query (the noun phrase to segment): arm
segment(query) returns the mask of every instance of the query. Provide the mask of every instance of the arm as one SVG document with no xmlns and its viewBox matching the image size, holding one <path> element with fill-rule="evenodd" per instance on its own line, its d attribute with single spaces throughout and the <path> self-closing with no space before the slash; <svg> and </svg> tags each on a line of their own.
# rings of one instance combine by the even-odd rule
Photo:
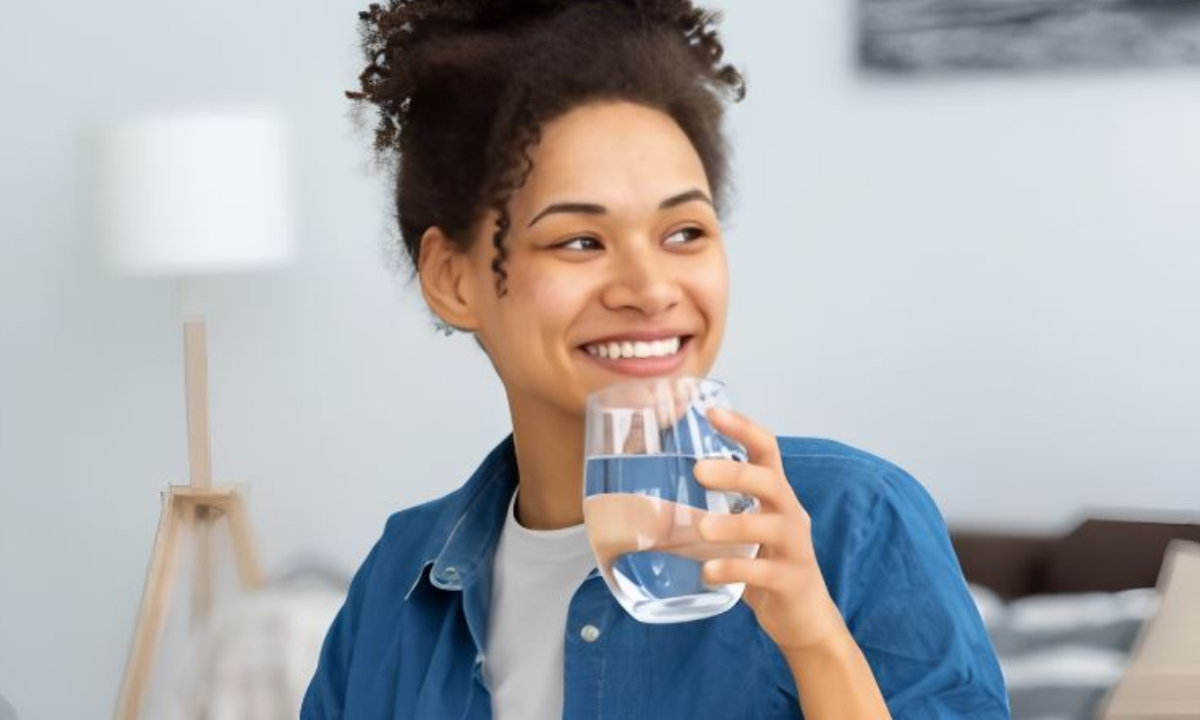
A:
<svg viewBox="0 0 1200 720">
<path fill-rule="evenodd" d="M 810 720 L 872 718 L 892 718 L 868 662 L 831 601 L 831 614 L 836 616 L 831 622 L 831 632 L 827 637 L 810 646 L 784 653 L 799 692 L 801 709 L 805 718 Z"/>
<path fill-rule="evenodd" d="M 758 498 L 762 511 L 728 516 L 708 515 L 699 521 L 697 530 L 704 541 L 760 545 L 757 558 L 710 560 L 704 564 L 704 581 L 709 584 L 746 583 L 743 599 L 752 609 L 761 627 L 779 648 L 791 669 L 799 694 L 801 710 L 808 720 L 891 720 L 891 716 L 870 666 L 853 638 L 827 588 L 817 561 L 811 530 L 811 519 L 787 481 L 776 437 L 736 412 L 710 410 L 709 419 L 719 431 L 742 442 L 749 452 L 749 463 L 709 459 L 697 463 L 694 472 L 699 483 L 712 490 L 734 491 Z"/>
<path fill-rule="evenodd" d="M 383 540 L 379 540 L 372 549 L 352 579 L 345 601 L 333 621 L 327 633 L 318 658 L 318 665 L 303 698 L 300 713 L 300 720 L 341 720 L 345 709 L 345 697 L 347 677 L 350 668 L 363 600 L 374 562 Z"/>
<path fill-rule="evenodd" d="M 1009 710 L 1000 669 L 957 562 L 943 520 L 931 498 L 913 478 L 890 463 L 845 446 L 810 456 L 789 456 L 786 474 L 775 437 L 735 412 L 724 418 L 710 411 L 709 417 L 719 431 L 744 443 L 751 457 L 748 463 L 708 458 L 696 464 L 696 478 L 705 487 L 749 494 L 761 500 L 761 513 L 709 516 L 699 521 L 698 532 L 707 541 L 760 544 L 757 558 L 712 560 L 704 564 L 705 583 L 745 582 L 744 598 L 762 629 L 780 650 L 777 666 L 780 682 L 793 681 L 805 717 L 1008 720 Z M 818 478 L 801 492 L 788 481 L 788 474 Z M 801 493 L 814 508 L 815 522 L 800 501 Z M 821 567 L 817 563 L 817 547 L 822 549 Z"/>
</svg>

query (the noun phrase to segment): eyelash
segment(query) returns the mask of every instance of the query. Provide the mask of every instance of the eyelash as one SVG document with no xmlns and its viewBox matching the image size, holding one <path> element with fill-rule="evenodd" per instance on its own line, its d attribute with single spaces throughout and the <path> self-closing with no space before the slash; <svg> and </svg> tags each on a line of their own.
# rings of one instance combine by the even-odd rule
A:
<svg viewBox="0 0 1200 720">
<path fill-rule="evenodd" d="M 566 246 L 579 240 L 598 242 L 595 238 L 588 236 L 579 236 L 553 246 L 555 248 L 566 248 Z M 671 234 L 672 236 L 680 233 L 690 231 L 696 234 L 696 238 L 701 237 L 705 234 L 702 228 L 692 226 L 688 226 L 675 231 Z"/>
</svg>

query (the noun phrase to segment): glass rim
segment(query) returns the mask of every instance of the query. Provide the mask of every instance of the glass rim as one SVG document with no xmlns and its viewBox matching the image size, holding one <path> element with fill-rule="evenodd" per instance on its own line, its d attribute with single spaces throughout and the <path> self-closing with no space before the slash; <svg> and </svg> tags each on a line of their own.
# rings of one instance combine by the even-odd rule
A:
<svg viewBox="0 0 1200 720">
<path fill-rule="evenodd" d="M 661 382 L 673 382 L 681 380 L 695 381 L 696 385 L 704 389 L 724 390 L 728 387 L 727 383 L 717 378 L 704 376 L 683 375 L 679 376 L 659 376 L 636 378 L 620 381 L 604 387 L 589 394 L 587 400 L 588 408 L 603 401 L 604 397 L 611 393 L 615 394 L 625 389 L 643 385 L 650 385 Z"/>
</svg>

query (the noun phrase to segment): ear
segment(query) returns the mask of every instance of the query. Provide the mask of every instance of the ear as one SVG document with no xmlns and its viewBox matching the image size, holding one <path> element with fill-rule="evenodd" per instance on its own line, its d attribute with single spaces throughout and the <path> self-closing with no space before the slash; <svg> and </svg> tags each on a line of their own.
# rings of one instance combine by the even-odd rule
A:
<svg viewBox="0 0 1200 720">
<path fill-rule="evenodd" d="M 469 255 L 458 249 L 439 227 L 434 226 L 426 230 L 421 239 L 418 261 L 418 274 L 424 299 L 431 309 L 445 322 L 462 331 L 473 332 L 480 325 L 473 309 L 474 288 Z"/>
</svg>

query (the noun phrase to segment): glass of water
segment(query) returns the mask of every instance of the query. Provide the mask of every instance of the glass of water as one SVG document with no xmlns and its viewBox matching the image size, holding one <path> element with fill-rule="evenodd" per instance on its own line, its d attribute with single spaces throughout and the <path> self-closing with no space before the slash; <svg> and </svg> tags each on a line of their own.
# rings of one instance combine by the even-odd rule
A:
<svg viewBox="0 0 1200 720">
<path fill-rule="evenodd" d="M 721 381 L 683 376 L 643 378 L 612 385 L 588 397 L 585 430 L 585 471 L 583 508 L 586 530 L 602 576 L 616 599 L 634 618 L 647 623 L 683 622 L 712 616 L 728 610 L 742 597 L 744 583 L 710 586 L 701 581 L 702 563 L 713 558 L 755 558 L 758 544 L 708 543 L 698 537 L 697 522 L 708 513 L 759 512 L 759 500 L 739 493 L 707 490 L 695 479 L 693 468 L 698 460 L 713 457 L 747 461 L 745 447 L 716 431 L 705 414 L 712 407 L 730 408 L 729 394 Z"/>
</svg>

